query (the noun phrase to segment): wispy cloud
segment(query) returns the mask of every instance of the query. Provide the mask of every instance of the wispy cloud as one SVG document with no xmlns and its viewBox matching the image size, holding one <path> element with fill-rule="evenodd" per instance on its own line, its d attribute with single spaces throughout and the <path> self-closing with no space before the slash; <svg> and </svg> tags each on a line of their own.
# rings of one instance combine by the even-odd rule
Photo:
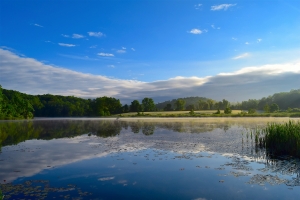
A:
<svg viewBox="0 0 300 200">
<path fill-rule="evenodd" d="M 236 6 L 236 4 L 221 4 L 219 5 L 211 6 L 211 10 L 213 11 L 226 10 L 230 7 Z"/>
<path fill-rule="evenodd" d="M 84 38 L 84 36 L 79 34 L 74 34 L 73 33 L 72 38 L 77 39 Z"/>
<path fill-rule="evenodd" d="M 71 36 L 64 34 L 60 34 L 64 37 L 69 38 Z"/>
<path fill-rule="evenodd" d="M 247 45 L 251 44 L 249 42 L 245 42 L 246 46 Z"/>
<path fill-rule="evenodd" d="M 133 48 L 131 48 L 132 51 L 137 51 Z"/>
<path fill-rule="evenodd" d="M 126 53 L 126 50 L 122 49 L 120 50 L 115 51 L 118 53 Z"/>
<path fill-rule="evenodd" d="M 199 29 L 195 29 L 197 28 L 193 29 L 192 28 L 189 32 L 188 30 L 188 33 L 195 34 L 199 34 L 203 33 L 203 31 Z"/>
<path fill-rule="evenodd" d="M 101 52 L 102 53 L 98 53 L 97 55 L 105 57 L 114 57 L 114 54 L 109 53 L 105 53 Z"/>
<path fill-rule="evenodd" d="M 45 64 L 32 58 L 22 57 L 8 50 L 0 49 L 0 76 L 1 84 L 4 88 L 16 90 L 32 94 L 44 94 L 48 93 L 60 95 L 75 95 L 73 96 L 92 98 L 102 96 L 109 96 L 121 99 L 124 102 L 130 102 L 135 99 L 141 99 L 147 96 L 153 98 L 156 102 L 161 101 L 198 94 L 210 98 L 218 100 L 225 99 L 238 101 L 245 100 L 249 98 L 257 98 L 269 95 L 276 92 L 287 91 L 291 89 L 298 89 L 300 82 L 300 61 L 248 67 L 228 73 L 221 73 L 217 75 L 208 77 L 176 77 L 160 81 L 147 82 L 128 80 L 114 79 L 98 75 L 86 74 Z M 94 89 L 90 90 L 92 84 Z M 282 84 L 283 80 L 285 84 Z M 60 87 L 57 87 L 58 83 Z"/>
<path fill-rule="evenodd" d="M 96 48 L 97 46 L 98 45 L 93 45 L 88 48 Z"/>
<path fill-rule="evenodd" d="M 262 40 L 263 39 L 257 39 L 257 43 L 260 43 Z"/>
<path fill-rule="evenodd" d="M 196 8 L 194 9 L 201 9 L 199 8 L 203 5 L 201 4 L 197 4 L 193 6 Z"/>
<path fill-rule="evenodd" d="M 115 66 L 113 65 L 108 65 L 109 68 L 115 68 Z"/>
<path fill-rule="evenodd" d="M 32 25 L 39 27 L 43 27 L 43 26 L 36 23 Z"/>
<path fill-rule="evenodd" d="M 233 37 L 232 36 L 232 40 L 237 40 L 237 38 Z"/>
<path fill-rule="evenodd" d="M 61 46 L 68 47 L 75 47 L 77 45 L 71 44 L 61 43 L 57 43 Z"/>
<path fill-rule="evenodd" d="M 106 36 L 101 32 L 88 32 L 88 35 L 94 37 L 101 37 Z"/>
<path fill-rule="evenodd" d="M 213 24 L 210 26 L 214 29 L 220 29 L 220 27 L 215 27 L 215 25 Z"/>
<path fill-rule="evenodd" d="M 242 59 L 250 56 L 250 54 L 249 53 L 246 53 L 242 54 L 232 58 L 232 59 L 237 60 L 238 59 Z"/>
</svg>

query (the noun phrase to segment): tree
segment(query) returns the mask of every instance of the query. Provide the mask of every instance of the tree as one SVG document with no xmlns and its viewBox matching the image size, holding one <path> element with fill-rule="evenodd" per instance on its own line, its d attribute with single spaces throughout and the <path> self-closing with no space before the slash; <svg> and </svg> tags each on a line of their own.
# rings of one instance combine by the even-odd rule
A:
<svg viewBox="0 0 300 200">
<path fill-rule="evenodd" d="M 186 110 L 190 110 L 188 111 L 194 110 L 194 105 L 188 105 L 186 108 Z"/>
<path fill-rule="evenodd" d="M 230 107 L 228 107 L 224 109 L 224 113 L 227 114 L 231 114 L 232 111 Z"/>
<path fill-rule="evenodd" d="M 135 100 L 131 102 L 130 109 L 131 112 L 141 112 L 142 110 L 141 111 L 141 106 L 138 100 Z"/>
<path fill-rule="evenodd" d="M 145 97 L 142 101 L 142 106 L 143 104 L 144 111 L 148 112 L 150 111 L 154 111 L 155 109 L 155 104 L 152 98 L 149 98 Z"/>
<path fill-rule="evenodd" d="M 215 103 L 215 101 L 211 99 L 208 99 L 207 102 L 209 105 L 209 109 L 213 109 L 213 107 Z"/>
<path fill-rule="evenodd" d="M 164 108 L 164 111 L 173 111 L 172 105 L 171 104 L 167 104 Z"/>
<path fill-rule="evenodd" d="M 122 112 L 124 113 L 128 113 L 130 110 L 128 105 L 126 103 L 122 108 Z"/>
<path fill-rule="evenodd" d="M 184 110 L 185 102 L 183 99 L 177 99 L 176 103 L 175 101 L 176 109 L 176 110 L 180 111 Z"/>
<path fill-rule="evenodd" d="M 270 107 L 270 112 L 275 112 L 279 111 L 279 106 L 275 103 L 273 103 Z"/>
<path fill-rule="evenodd" d="M 268 104 L 265 104 L 264 108 L 263 108 L 265 113 L 270 113 L 270 108 Z"/>
</svg>

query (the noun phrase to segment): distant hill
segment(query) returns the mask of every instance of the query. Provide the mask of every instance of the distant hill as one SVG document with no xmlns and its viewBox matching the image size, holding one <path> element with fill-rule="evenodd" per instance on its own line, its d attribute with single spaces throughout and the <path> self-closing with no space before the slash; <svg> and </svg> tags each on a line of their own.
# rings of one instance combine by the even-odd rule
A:
<svg viewBox="0 0 300 200">
<path fill-rule="evenodd" d="M 199 100 L 207 101 L 210 98 L 201 97 L 195 96 L 197 97 L 193 97 L 177 98 L 179 99 L 183 99 L 185 102 L 185 106 L 194 105 L 196 109 L 198 108 L 199 104 Z M 172 108 L 174 109 L 176 108 L 175 103 L 177 100 L 178 99 L 175 99 L 167 101 L 160 103 L 156 104 L 156 108 L 159 110 L 163 110 L 167 105 L 167 104 L 171 104 Z"/>
</svg>

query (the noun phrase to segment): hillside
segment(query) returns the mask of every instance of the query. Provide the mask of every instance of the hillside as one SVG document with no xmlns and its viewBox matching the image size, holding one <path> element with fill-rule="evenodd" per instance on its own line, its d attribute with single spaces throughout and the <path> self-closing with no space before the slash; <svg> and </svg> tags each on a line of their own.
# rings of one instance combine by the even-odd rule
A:
<svg viewBox="0 0 300 200">
<path fill-rule="evenodd" d="M 185 101 L 185 106 L 194 105 L 197 110 L 199 106 L 199 100 L 206 101 L 210 99 L 204 97 L 200 97 L 196 96 L 197 97 L 191 97 L 179 98 L 182 99 Z M 175 103 L 177 100 L 178 99 L 175 99 L 167 101 L 161 103 L 157 103 L 156 106 L 156 107 L 158 110 L 162 110 L 168 105 L 166 104 L 171 104 L 172 108 L 175 109 Z"/>
</svg>

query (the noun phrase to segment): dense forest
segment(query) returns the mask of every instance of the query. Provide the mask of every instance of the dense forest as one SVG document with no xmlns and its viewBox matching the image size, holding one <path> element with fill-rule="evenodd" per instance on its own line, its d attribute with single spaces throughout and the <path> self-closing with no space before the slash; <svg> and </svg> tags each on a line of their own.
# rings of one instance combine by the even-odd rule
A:
<svg viewBox="0 0 300 200">
<path fill-rule="evenodd" d="M 16 91 L 3 89 L 0 85 L 0 119 L 27 119 L 35 117 L 86 117 L 107 116 L 129 112 L 140 112 L 184 110 L 224 110 L 229 108 L 236 110 L 245 110 L 249 112 L 256 112 L 257 109 L 266 112 L 277 112 L 281 111 L 294 112 L 300 112 L 300 89 L 287 92 L 276 93 L 276 94 L 260 99 L 248 99 L 250 100 L 235 103 L 231 103 L 225 99 L 221 101 L 216 101 L 212 99 L 201 97 L 190 97 L 175 99 L 156 104 L 156 106 L 152 98 L 145 97 L 140 103 L 138 100 L 133 100 L 130 105 L 121 105 L 120 100 L 112 97 L 100 97 L 93 99 L 84 99 L 72 96 L 64 96 L 47 94 L 41 95 L 29 95 Z"/>
</svg>

